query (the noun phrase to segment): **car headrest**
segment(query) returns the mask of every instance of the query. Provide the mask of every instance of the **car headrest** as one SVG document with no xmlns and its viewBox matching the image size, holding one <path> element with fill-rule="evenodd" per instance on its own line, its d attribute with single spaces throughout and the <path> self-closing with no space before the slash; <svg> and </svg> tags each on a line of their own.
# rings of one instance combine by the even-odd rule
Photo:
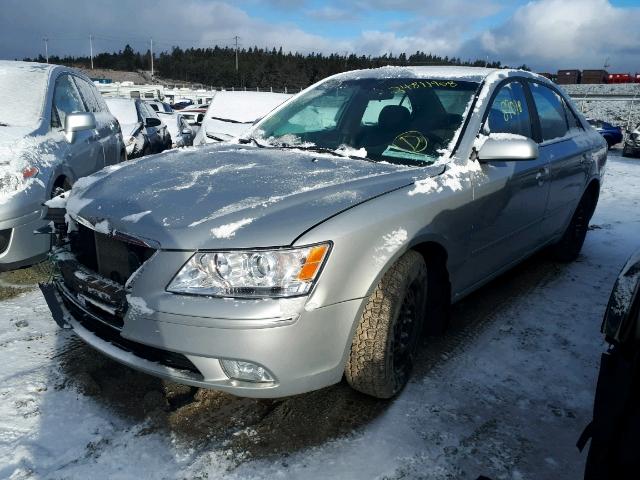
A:
<svg viewBox="0 0 640 480">
<path fill-rule="evenodd" d="M 388 128 L 392 129 L 403 128 L 409 125 L 411 115 L 409 111 L 406 107 L 398 105 L 387 105 L 381 109 L 378 119 L 378 123 L 381 128 Z"/>
</svg>

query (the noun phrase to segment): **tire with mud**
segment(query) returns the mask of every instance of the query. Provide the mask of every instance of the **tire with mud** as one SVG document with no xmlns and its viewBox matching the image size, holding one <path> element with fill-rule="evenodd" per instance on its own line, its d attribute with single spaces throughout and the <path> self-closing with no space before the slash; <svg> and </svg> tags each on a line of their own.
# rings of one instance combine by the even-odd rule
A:
<svg viewBox="0 0 640 480">
<path fill-rule="evenodd" d="M 353 339 L 350 353 L 345 370 L 345 375 L 348 382 L 355 390 L 379 398 L 391 398 L 401 390 L 407 382 L 411 372 L 413 358 L 419 344 L 425 317 L 427 296 L 427 268 L 423 257 L 415 251 L 408 251 L 385 273 L 367 302 Z"/>
<path fill-rule="evenodd" d="M 595 208 L 593 197 L 588 191 L 583 196 L 578 205 L 571 220 L 560 241 L 551 247 L 551 253 L 555 260 L 562 262 L 570 262 L 576 260 L 584 243 L 588 229 L 589 222 Z"/>
</svg>

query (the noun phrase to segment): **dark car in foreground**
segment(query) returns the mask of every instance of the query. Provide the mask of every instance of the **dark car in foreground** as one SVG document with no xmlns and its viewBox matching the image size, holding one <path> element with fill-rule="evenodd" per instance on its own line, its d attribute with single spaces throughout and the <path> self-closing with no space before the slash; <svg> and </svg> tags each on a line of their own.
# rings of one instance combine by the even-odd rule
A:
<svg viewBox="0 0 640 480">
<path fill-rule="evenodd" d="M 592 119 L 588 119 L 589 124 L 593 126 L 603 137 L 606 141 L 609 148 L 623 141 L 623 135 L 622 130 L 620 126 L 615 126 L 605 121 L 601 120 Z"/>
<path fill-rule="evenodd" d="M 171 136 L 166 126 L 151 107 L 145 101 L 138 99 L 114 98 L 106 98 L 105 100 L 111 112 L 119 121 L 126 147 L 127 159 L 135 158 L 161 152 L 171 148 L 172 144 Z"/>
<path fill-rule="evenodd" d="M 240 142 L 171 152 L 131 162 L 114 171 L 97 173 L 72 190 L 64 208 L 53 208 L 49 216 L 57 227 L 53 258 L 59 273 L 42 289 L 55 318 L 95 348 L 125 364 L 175 381 L 256 397 L 280 397 L 318 389 L 346 379 L 357 390 L 381 398 L 393 397 L 407 383 L 421 333 L 444 331 L 449 306 L 545 246 L 559 259 L 568 262 L 578 256 L 597 203 L 607 144 L 576 110 L 569 98 L 547 79 L 525 71 L 442 67 L 386 68 L 343 73 L 326 79 L 286 101 L 254 126 Z"/>
<path fill-rule="evenodd" d="M 579 447 L 583 449 L 588 439 L 591 439 L 584 480 L 614 479 L 627 480 L 636 479 L 640 469 L 640 458 L 637 454 L 640 436 L 640 249 L 627 262 L 620 273 L 613 288 L 601 328 L 609 347 L 602 357 L 594 404 L 593 418 L 579 442 Z"/>
<path fill-rule="evenodd" d="M 638 125 L 635 130 L 629 133 L 629 134 L 625 140 L 622 153 L 623 156 L 640 156 L 640 125 Z"/>
</svg>

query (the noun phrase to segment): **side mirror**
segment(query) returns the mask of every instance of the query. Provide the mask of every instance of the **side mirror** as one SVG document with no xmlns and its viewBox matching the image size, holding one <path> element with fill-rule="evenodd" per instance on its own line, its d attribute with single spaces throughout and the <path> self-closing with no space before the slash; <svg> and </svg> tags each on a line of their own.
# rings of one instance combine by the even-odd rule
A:
<svg viewBox="0 0 640 480">
<path fill-rule="evenodd" d="M 95 118 L 92 112 L 74 112 L 66 115 L 64 125 L 64 131 L 68 142 L 72 144 L 75 138 L 75 133 L 81 131 L 93 129 L 96 127 Z"/>
<path fill-rule="evenodd" d="M 539 154 L 538 145 L 531 139 L 519 136 L 507 134 L 491 134 L 477 153 L 477 158 L 480 162 L 497 161 L 520 161 L 533 160 L 537 158 Z"/>
<path fill-rule="evenodd" d="M 157 127 L 161 125 L 162 123 L 161 119 L 150 117 L 147 118 L 145 118 L 145 127 Z"/>
</svg>

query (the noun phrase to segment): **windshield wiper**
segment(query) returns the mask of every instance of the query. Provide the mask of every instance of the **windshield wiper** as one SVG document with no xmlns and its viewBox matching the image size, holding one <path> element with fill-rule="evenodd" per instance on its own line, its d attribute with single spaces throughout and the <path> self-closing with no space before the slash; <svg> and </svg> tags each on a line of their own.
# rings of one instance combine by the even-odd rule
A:
<svg viewBox="0 0 640 480">
<path fill-rule="evenodd" d="M 256 138 L 252 136 L 253 137 L 249 137 L 239 138 L 237 143 L 244 144 L 254 143 L 257 147 L 261 148 L 265 148 L 268 146 L 259 142 Z"/>
<path fill-rule="evenodd" d="M 254 122 L 255 121 L 250 121 L 244 122 L 246 121 L 240 121 L 226 118 L 218 117 L 213 117 L 213 116 L 209 118 L 211 119 L 227 123 L 242 124 L 253 124 Z"/>
<path fill-rule="evenodd" d="M 297 149 L 307 151 L 311 151 L 321 153 L 327 153 L 337 157 L 353 159 L 357 159 L 370 162 L 376 163 L 375 160 L 365 157 L 340 153 L 340 149 L 333 149 L 329 148 L 310 145 L 303 145 L 299 146 L 288 144 L 279 144 L 274 146 L 275 148 L 292 149 Z"/>
</svg>

